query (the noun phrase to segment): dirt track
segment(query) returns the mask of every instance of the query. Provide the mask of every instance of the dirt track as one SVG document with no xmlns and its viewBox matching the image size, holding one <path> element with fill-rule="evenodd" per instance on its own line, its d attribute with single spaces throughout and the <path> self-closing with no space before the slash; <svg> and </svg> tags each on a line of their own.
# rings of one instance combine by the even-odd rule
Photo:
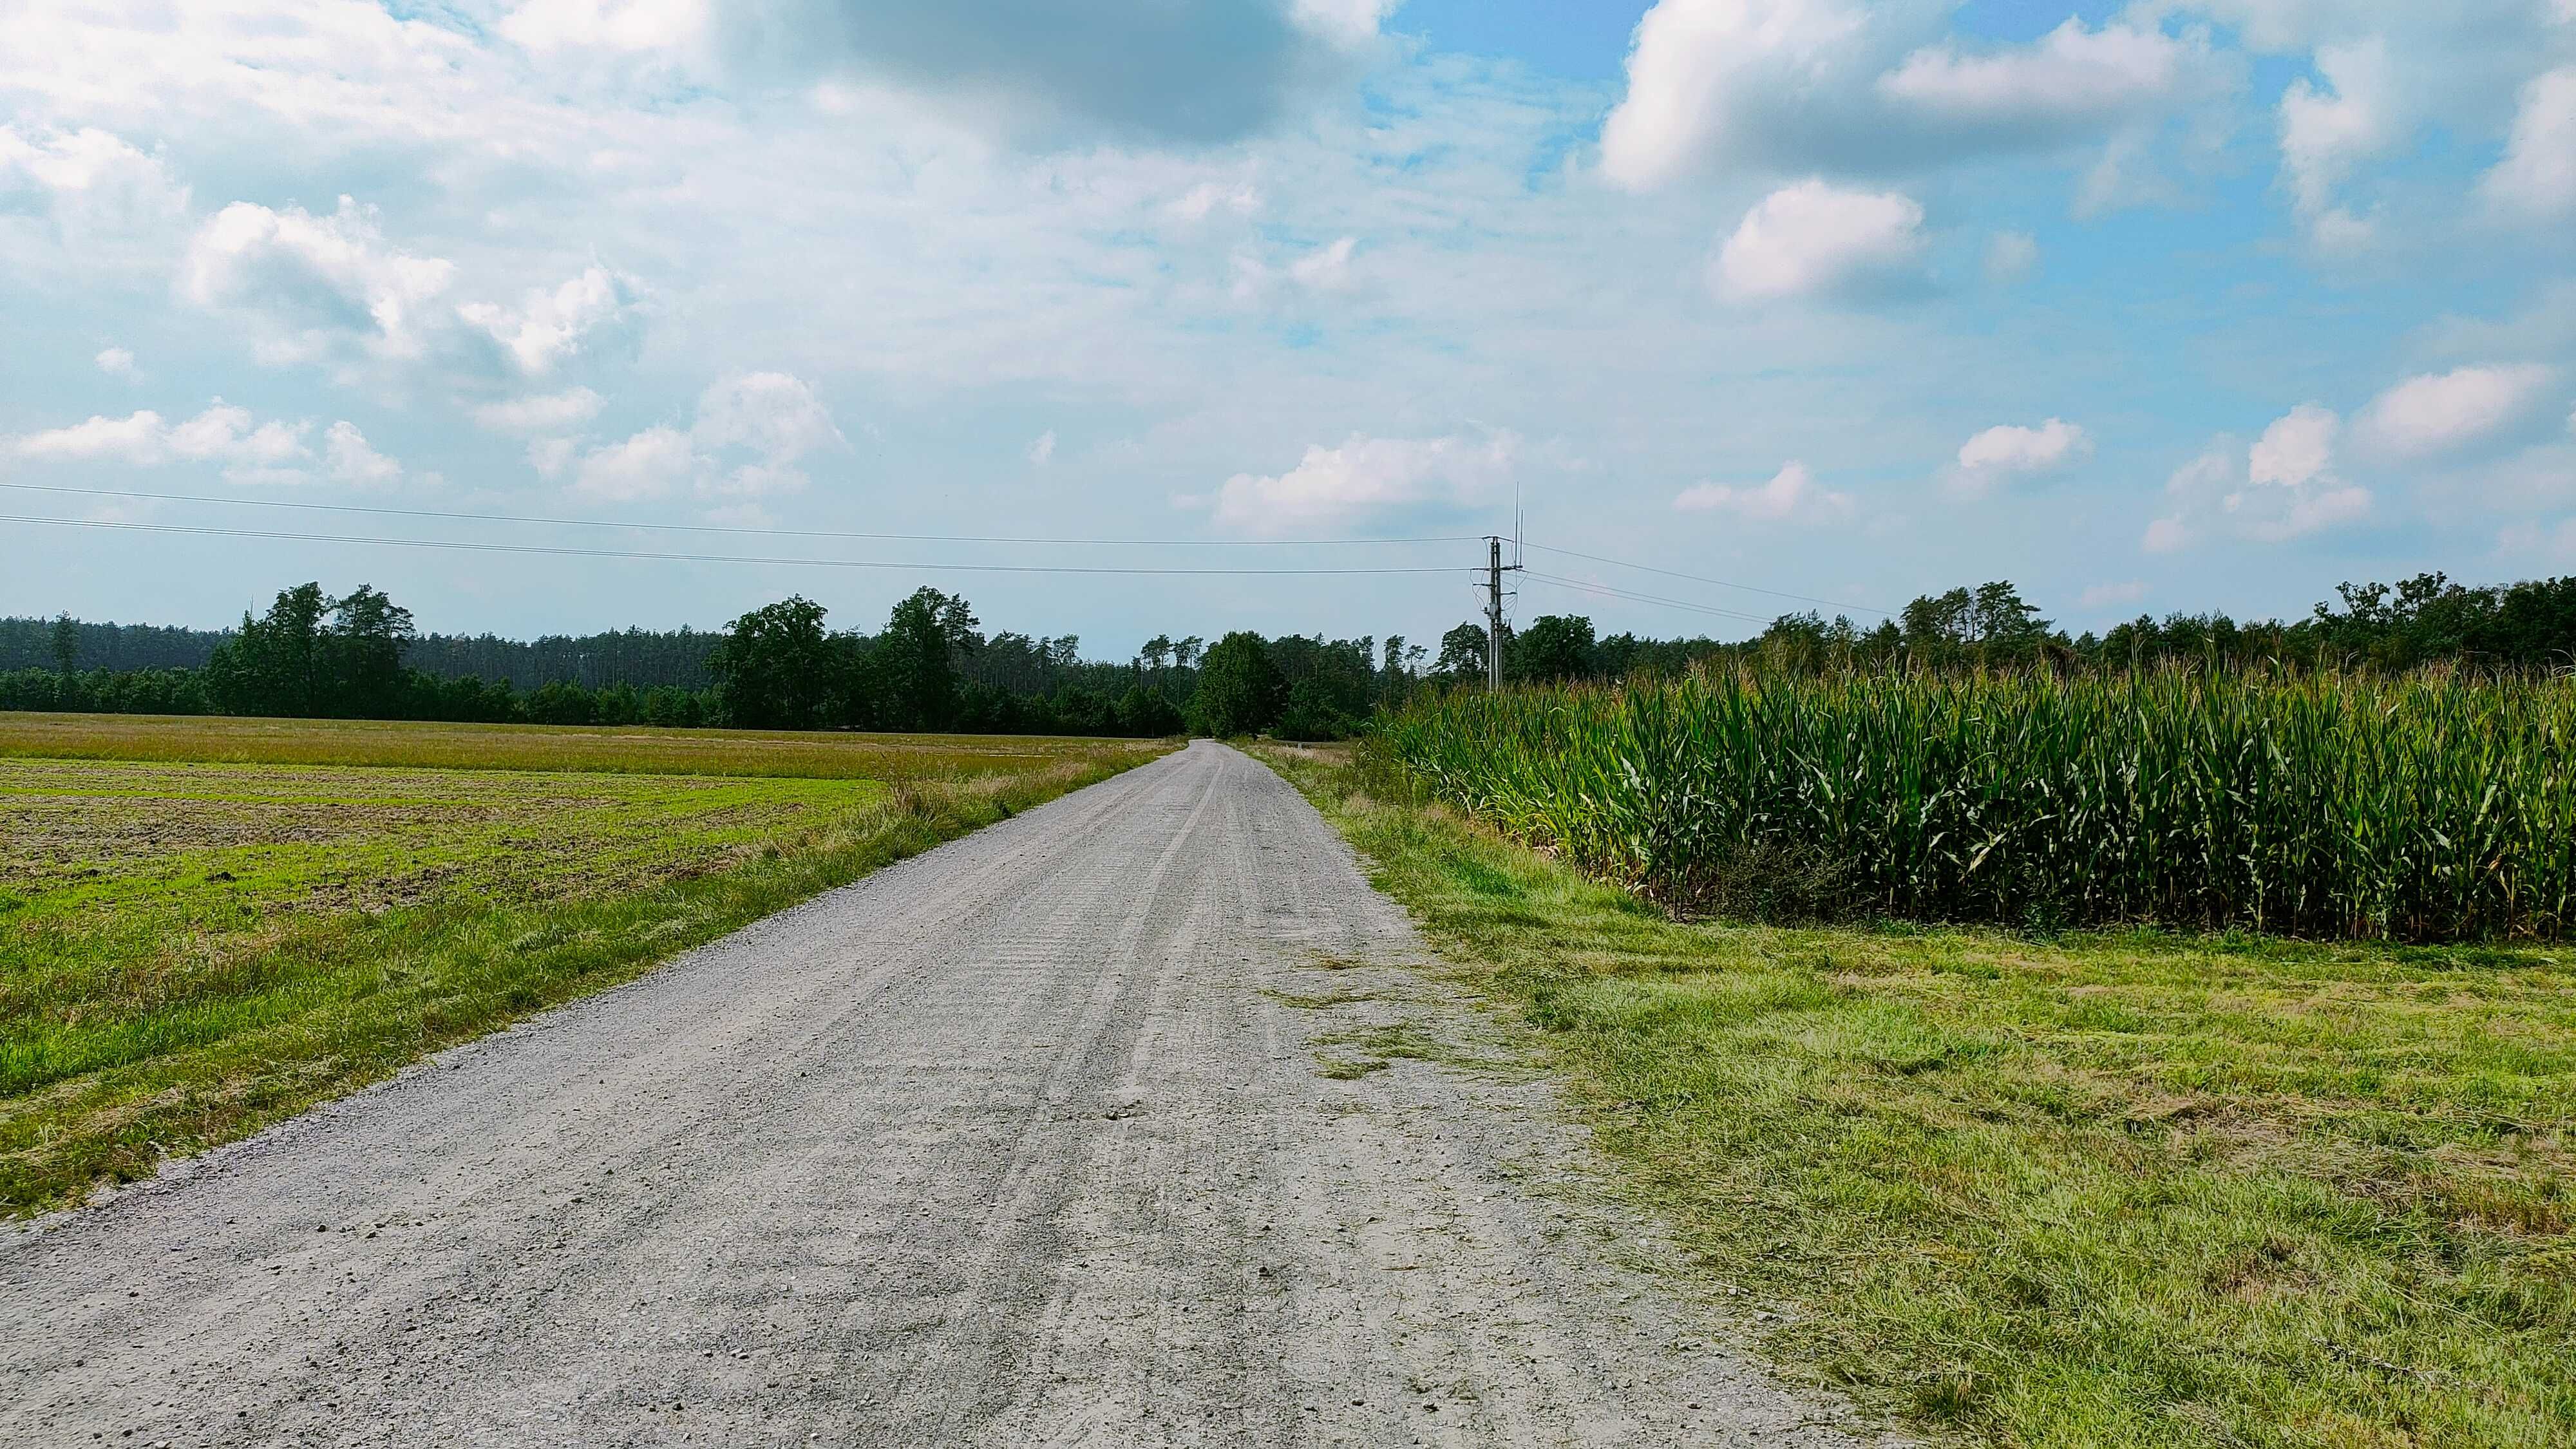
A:
<svg viewBox="0 0 2576 1449">
<path fill-rule="evenodd" d="M 0 1240 L 0 1442 L 11 1444 L 883 1444 L 1842 1444 L 1846 1434 L 1708 1339 L 1707 1320 L 1634 1267 L 1653 1242 L 1585 1190 L 1585 1155 L 1539 1080 L 1400 1057 L 1351 1081 L 1324 1077 L 1323 1064 L 1380 1060 L 1341 1036 L 1397 1024 L 1472 1057 L 1481 1025 L 1402 964 L 1420 948 L 1323 821 L 1277 777 L 1231 750 L 1204 743 L 786 912 L 636 982 L 485 1040 L 92 1208 Z"/>
</svg>

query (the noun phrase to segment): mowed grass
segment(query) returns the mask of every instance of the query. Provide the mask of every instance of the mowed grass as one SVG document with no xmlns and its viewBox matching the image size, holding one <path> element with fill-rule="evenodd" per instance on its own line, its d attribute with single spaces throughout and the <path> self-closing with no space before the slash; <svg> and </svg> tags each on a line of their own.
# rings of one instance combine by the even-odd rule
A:
<svg viewBox="0 0 2576 1449">
<path fill-rule="evenodd" d="M 687 756 L 734 774 L 612 773 L 623 731 L 490 731 L 490 753 L 523 762 L 511 771 L 428 768 L 476 749 L 471 729 L 216 721 L 201 751 L 236 749 L 248 737 L 269 755 L 365 756 L 373 765 L 173 762 L 191 746 L 182 720 L 139 732 L 145 760 L 0 757 L 0 1216 L 59 1206 L 387 1075 L 428 1052 L 633 975 L 674 954 L 886 863 L 1164 752 L 1160 743 L 850 737 L 840 758 L 811 736 L 785 742 L 821 779 L 766 774 L 768 736 L 656 732 L 636 753 L 648 772 Z M 39 716 L 35 732 L 100 744 L 103 735 Z M 17 740 L 31 717 L 0 715 L 0 740 Z M 527 768 L 539 757 L 582 760 L 578 771 Z"/>
<path fill-rule="evenodd" d="M 1447 810 L 1375 802 L 1328 758 L 1275 753 L 1477 988 L 1534 1025 L 1533 1047 L 1561 1067 L 1637 1195 L 1666 1218 L 1710 1271 L 1784 1310 L 1763 1341 L 1780 1360 L 1945 1438 L 2004 1445 L 2542 1446 L 2576 1443 L 2576 979 L 2555 949 L 2414 948 L 2126 933 L 2039 938 L 1972 930 L 1766 928 L 1677 920 Z"/>
</svg>

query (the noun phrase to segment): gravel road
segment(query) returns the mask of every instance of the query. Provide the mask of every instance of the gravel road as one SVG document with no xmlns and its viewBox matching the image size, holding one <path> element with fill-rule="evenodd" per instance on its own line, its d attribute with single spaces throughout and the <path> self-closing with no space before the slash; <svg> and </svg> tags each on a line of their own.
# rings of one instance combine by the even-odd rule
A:
<svg viewBox="0 0 2576 1449">
<path fill-rule="evenodd" d="M 1783 1391 L 1713 1337 L 1721 1309 L 1659 1285 L 1655 1239 L 1589 1187 L 1592 1160 L 1542 1079 L 1493 1056 L 1493 1026 L 1435 984 L 1402 913 L 1368 887 L 1347 847 L 1293 790 L 1244 755 L 1204 742 L 783 913 L 629 984 L 481 1041 L 95 1206 L 0 1236 L 0 1444 L 267 1444 L 1850 1444 L 1854 1433 L 1830 1406 Z"/>
</svg>

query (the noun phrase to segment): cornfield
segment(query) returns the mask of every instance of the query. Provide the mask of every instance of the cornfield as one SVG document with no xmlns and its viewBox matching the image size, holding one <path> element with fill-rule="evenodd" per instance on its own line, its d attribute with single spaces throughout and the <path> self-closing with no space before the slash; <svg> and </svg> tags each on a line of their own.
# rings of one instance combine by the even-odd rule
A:
<svg viewBox="0 0 2576 1449">
<path fill-rule="evenodd" d="M 1427 698 L 1381 722 L 1366 747 L 1369 766 L 1669 907 L 1751 915 L 1897 918 L 2046 927 L 2133 924 L 2407 941 L 2565 938 L 2576 921 L 2576 684 L 2540 679 L 2290 677 L 2179 670 L 2110 677 L 1859 675 L 1804 680 L 1731 674 L 1656 685 L 1544 688 Z"/>
</svg>

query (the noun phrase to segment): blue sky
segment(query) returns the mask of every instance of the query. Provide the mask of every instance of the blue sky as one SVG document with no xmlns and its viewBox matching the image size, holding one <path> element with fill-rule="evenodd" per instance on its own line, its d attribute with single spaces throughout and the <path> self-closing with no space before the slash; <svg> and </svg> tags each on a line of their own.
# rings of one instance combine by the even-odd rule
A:
<svg viewBox="0 0 2576 1449">
<path fill-rule="evenodd" d="M 0 483 L 9 523 L 0 612 L 216 624 L 294 580 L 384 586 L 434 628 L 515 633 L 720 621 L 795 589 L 862 626 L 923 580 L 967 592 L 989 626 L 1076 633 L 1107 657 L 1154 633 L 1260 629 L 1431 636 L 1470 614 L 1468 545 L 1285 546 L 1275 541 L 1483 533 L 1524 510 L 1531 543 L 1850 606 L 1857 617 L 1947 585 L 2010 577 L 2071 629 L 2180 608 L 2298 614 L 2340 580 L 2439 569 L 2477 581 L 2576 571 L 2576 1 L 2167 0 L 2125 6 L 1990 0 L 1668 0 L 1656 6 L 1493 0 L 1209 0 L 1149 7 L 1036 0 L 455 0 L 382 6 L 349 0 L 23 0 L 0 80 Z M 1607 630 L 1744 633 L 1777 596 L 1534 552 L 1541 572 L 1725 611 L 1699 612 L 1528 581 L 1514 612 L 1588 611 Z M 879 570 L 385 547 L 245 532 L 906 563 Z M 1447 573 L 1049 575 L 954 568 L 1065 563 L 1200 569 L 1423 566 Z M 830 532 L 1178 540 L 1156 547 L 850 540 Z M 287 507 L 283 504 L 592 520 L 582 529 Z"/>
</svg>

